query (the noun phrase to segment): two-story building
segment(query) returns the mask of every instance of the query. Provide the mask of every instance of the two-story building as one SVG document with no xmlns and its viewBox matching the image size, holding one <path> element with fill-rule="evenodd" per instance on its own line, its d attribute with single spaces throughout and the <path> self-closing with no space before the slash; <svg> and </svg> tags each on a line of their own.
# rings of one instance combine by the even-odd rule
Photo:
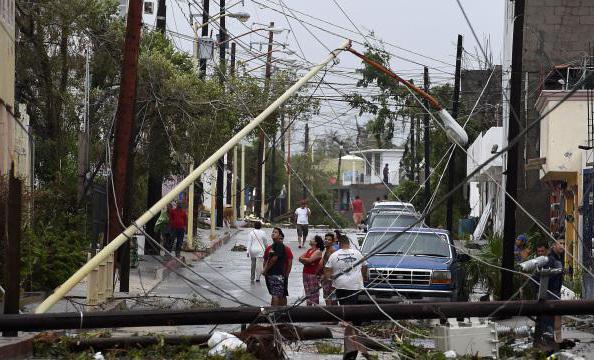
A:
<svg viewBox="0 0 594 360">
<path fill-rule="evenodd" d="M 588 239 L 591 243 L 592 235 L 591 226 L 584 228 L 582 223 L 592 223 L 591 205 L 584 206 L 584 189 L 588 194 L 587 198 L 591 198 L 591 189 L 586 183 L 592 176 L 592 169 L 593 159 L 588 159 L 588 147 L 592 147 L 592 133 L 589 129 L 588 112 L 592 111 L 589 107 L 588 102 L 592 103 L 592 99 L 588 99 L 588 90 L 578 90 L 570 97 L 559 105 L 562 99 L 567 95 L 568 91 L 564 89 L 559 90 L 543 90 L 540 94 L 536 106 L 540 114 L 544 116 L 540 124 L 540 157 L 528 160 L 527 169 L 538 172 L 540 180 L 549 190 L 548 199 L 550 219 L 548 224 L 550 233 L 557 238 L 565 239 L 566 250 L 571 256 L 567 258 L 567 265 L 576 269 L 576 262 L 580 261 L 582 249 L 579 238 Z"/>
<path fill-rule="evenodd" d="M 15 164 L 15 172 L 17 177 L 24 179 L 26 184 L 29 184 L 31 171 L 31 144 L 29 140 L 29 128 L 28 119 L 24 106 L 19 107 L 21 116 L 19 120 L 16 116 L 15 84 L 15 0 L 0 0 L 0 175 L 5 175 L 9 172 L 11 164 Z"/>
</svg>

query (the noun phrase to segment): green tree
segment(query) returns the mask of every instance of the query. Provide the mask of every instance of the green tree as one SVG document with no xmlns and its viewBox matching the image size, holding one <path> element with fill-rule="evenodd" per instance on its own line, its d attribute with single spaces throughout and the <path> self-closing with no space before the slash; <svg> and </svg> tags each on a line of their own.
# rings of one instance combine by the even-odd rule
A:
<svg viewBox="0 0 594 360">
<path fill-rule="evenodd" d="M 369 114 L 373 117 L 366 123 L 366 128 L 374 138 L 378 148 L 391 148 L 395 130 L 398 127 L 397 120 L 403 118 L 408 115 L 408 109 L 402 106 L 406 104 L 409 95 L 406 88 L 385 74 L 378 71 L 366 63 L 363 63 L 363 68 L 356 69 L 356 73 L 360 74 L 361 79 L 357 81 L 357 87 L 364 88 L 373 87 L 374 92 L 371 96 L 358 93 L 346 95 L 345 97 L 352 107 L 359 109 L 359 115 Z M 380 47 L 372 47 L 366 44 L 365 56 L 388 68 L 390 67 L 390 54 Z"/>
</svg>

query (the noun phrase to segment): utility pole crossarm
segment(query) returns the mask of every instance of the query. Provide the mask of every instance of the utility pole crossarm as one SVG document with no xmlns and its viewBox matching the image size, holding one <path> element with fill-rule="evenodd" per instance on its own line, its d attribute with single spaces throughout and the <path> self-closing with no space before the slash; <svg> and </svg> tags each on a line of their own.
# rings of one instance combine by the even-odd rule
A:
<svg viewBox="0 0 594 360">
<path fill-rule="evenodd" d="M 47 311 L 61 299 L 77 284 L 81 281 L 96 267 L 105 259 L 136 233 L 137 229 L 147 223 L 150 219 L 158 214 L 167 204 L 173 200 L 192 183 L 197 180 L 202 173 L 209 168 L 222 156 L 248 135 L 330 62 L 336 58 L 340 53 L 350 47 L 351 41 L 345 41 L 342 45 L 330 53 L 328 57 L 316 66 L 312 67 L 310 71 L 288 89 L 247 125 L 200 165 L 160 200 L 143 214 L 119 235 L 77 271 L 63 284 L 59 287 L 35 309 L 35 313 L 43 313 Z"/>
</svg>

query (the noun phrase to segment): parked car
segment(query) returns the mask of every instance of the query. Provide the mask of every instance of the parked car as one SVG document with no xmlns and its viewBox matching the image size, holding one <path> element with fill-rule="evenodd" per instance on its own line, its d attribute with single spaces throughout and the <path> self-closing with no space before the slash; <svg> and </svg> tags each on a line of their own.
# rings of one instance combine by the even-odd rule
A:
<svg viewBox="0 0 594 360">
<path fill-rule="evenodd" d="M 469 260 L 469 256 L 465 254 L 458 255 L 446 230 L 421 227 L 411 229 L 405 232 L 406 228 L 384 227 L 376 227 L 369 230 L 366 236 L 361 249 L 363 254 L 375 253 L 368 259 L 369 281 L 365 283 L 365 287 L 371 295 L 377 298 L 388 298 L 397 300 L 456 301 L 464 301 L 467 297 L 464 285 L 465 273 L 463 263 Z"/>
<path fill-rule="evenodd" d="M 421 215 L 416 212 L 388 210 L 381 209 L 376 211 L 370 216 L 366 220 L 363 224 L 361 231 L 357 232 L 357 238 L 360 244 L 362 244 L 364 238 L 369 229 L 377 227 L 385 228 L 388 227 L 399 227 L 406 228 L 412 225 L 416 224 L 416 226 L 425 226 L 424 222 L 421 219 Z"/>
<path fill-rule="evenodd" d="M 391 210 L 398 210 L 405 211 L 416 212 L 415 208 L 413 204 L 404 202 L 396 201 L 380 201 L 375 203 L 373 209 L 384 210 L 390 209 Z"/>
</svg>

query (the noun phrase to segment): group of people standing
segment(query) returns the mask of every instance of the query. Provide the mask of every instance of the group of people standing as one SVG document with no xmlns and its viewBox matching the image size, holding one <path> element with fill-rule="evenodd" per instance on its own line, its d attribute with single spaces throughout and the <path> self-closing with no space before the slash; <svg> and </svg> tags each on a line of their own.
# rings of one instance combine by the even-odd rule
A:
<svg viewBox="0 0 594 360">
<path fill-rule="evenodd" d="M 162 210 L 159 217 L 156 222 L 154 227 L 155 233 L 159 235 L 161 242 L 167 251 L 171 252 L 175 252 L 175 256 L 179 258 L 181 254 L 181 250 L 188 223 L 188 218 L 186 210 L 176 202 L 171 203 L 173 204 L 168 204 L 166 208 Z"/>
<path fill-rule="evenodd" d="M 356 304 L 359 292 L 363 289 L 363 284 L 367 276 L 367 269 L 361 253 L 356 249 L 351 248 L 349 237 L 337 231 L 326 233 L 323 240 L 318 234 L 309 240 L 309 247 L 298 259 L 303 266 L 303 286 L 307 305 L 312 306 L 320 303 L 320 290 L 321 288 L 326 305 L 337 305 Z M 260 276 L 264 275 L 268 291 L 272 297 L 271 306 L 282 306 L 287 304 L 288 288 L 288 280 L 291 270 L 294 256 L 289 246 L 283 243 L 285 233 L 279 228 L 274 228 L 271 235 L 272 243 L 268 242 L 266 234 L 261 228 L 261 223 L 257 222 L 254 228 L 249 234 L 247 249 L 247 255 L 251 260 L 251 266 L 250 279 L 252 283 L 260 281 Z"/>
</svg>

